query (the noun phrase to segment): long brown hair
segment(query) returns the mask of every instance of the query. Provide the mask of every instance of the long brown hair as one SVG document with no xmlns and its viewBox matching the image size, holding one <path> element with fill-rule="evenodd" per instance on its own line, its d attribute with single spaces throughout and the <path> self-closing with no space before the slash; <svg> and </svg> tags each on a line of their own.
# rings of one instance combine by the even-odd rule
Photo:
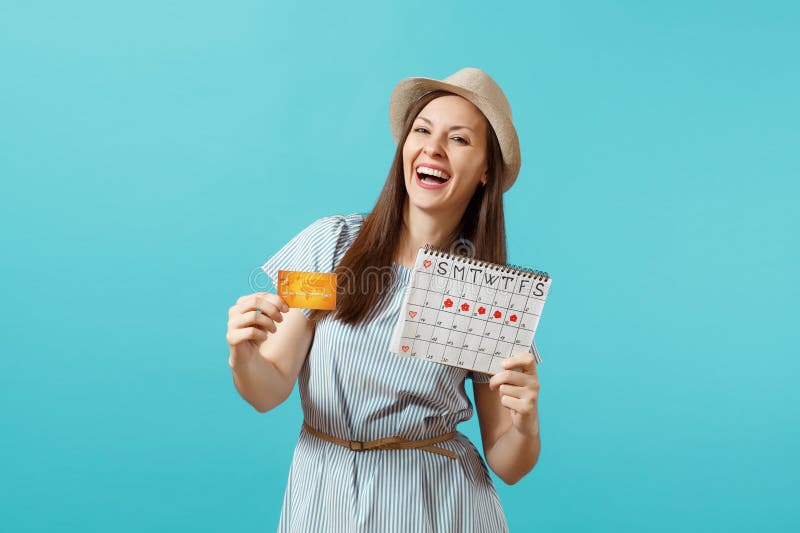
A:
<svg viewBox="0 0 800 533">
<path fill-rule="evenodd" d="M 403 158 L 403 147 L 418 113 L 433 99 L 454 93 L 443 91 L 434 91 L 423 96 L 410 107 L 404 123 L 403 133 L 400 139 L 384 186 L 371 212 L 366 216 L 358 235 L 334 271 L 337 275 L 337 303 L 334 317 L 345 323 L 354 325 L 364 320 L 375 307 L 388 295 L 393 279 L 385 274 L 394 272 L 392 266 L 403 226 L 403 209 L 407 196 L 404 177 Z M 468 255 L 477 259 L 504 264 L 507 257 L 502 184 L 503 163 L 501 149 L 495 133 L 487 119 L 487 184 L 476 188 L 456 229 L 462 241 L 456 241 L 452 249 L 460 242 L 468 249 Z M 318 320 L 332 311 L 314 311 L 311 320 Z"/>
</svg>

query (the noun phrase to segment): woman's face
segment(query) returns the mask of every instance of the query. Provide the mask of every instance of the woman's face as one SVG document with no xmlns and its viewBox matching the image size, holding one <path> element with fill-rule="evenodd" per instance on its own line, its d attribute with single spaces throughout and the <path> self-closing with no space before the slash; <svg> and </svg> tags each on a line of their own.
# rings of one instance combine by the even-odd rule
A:
<svg viewBox="0 0 800 533">
<path fill-rule="evenodd" d="M 487 173 L 486 140 L 487 131 L 485 118 L 479 109 L 466 99 L 455 95 L 447 95 L 432 100 L 419 113 L 403 146 L 403 163 L 405 183 L 410 202 L 420 209 L 442 211 L 460 215 L 481 182 L 485 182 Z"/>
</svg>

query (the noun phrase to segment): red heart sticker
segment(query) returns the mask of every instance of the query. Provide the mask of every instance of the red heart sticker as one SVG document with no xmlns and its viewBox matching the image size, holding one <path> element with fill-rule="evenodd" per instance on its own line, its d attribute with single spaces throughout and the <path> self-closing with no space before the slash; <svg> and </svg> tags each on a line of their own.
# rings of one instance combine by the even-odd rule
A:
<svg viewBox="0 0 800 533">
<path fill-rule="evenodd" d="M 405 345 L 401 346 L 401 348 L 403 352 L 407 352 L 409 348 L 409 346 L 408 345 Z"/>
<path fill-rule="evenodd" d="M 469 304 L 467 303 L 463 303 L 461 306 L 461 310 L 466 312 L 469 311 Z"/>
<path fill-rule="evenodd" d="M 493 317 L 498 319 L 501 318 L 502 315 L 500 311 L 499 310 L 495 310 Z"/>
<path fill-rule="evenodd" d="M 409 315 L 412 319 L 413 318 L 417 315 L 417 312 L 415 311 L 409 311 Z"/>
<path fill-rule="evenodd" d="M 448 308 L 452 307 L 453 305 L 453 301 L 449 298 L 444 301 L 444 306 Z"/>
<path fill-rule="evenodd" d="M 518 318 L 516 314 L 512 314 L 509 318 L 510 321 L 512 322 L 516 322 Z"/>
<path fill-rule="evenodd" d="M 424 267 L 427 268 L 433 263 L 429 260 L 424 260 L 423 263 Z"/>
<path fill-rule="evenodd" d="M 478 314 L 482 315 L 486 313 L 486 308 L 484 307 L 479 307 L 478 310 Z"/>
</svg>

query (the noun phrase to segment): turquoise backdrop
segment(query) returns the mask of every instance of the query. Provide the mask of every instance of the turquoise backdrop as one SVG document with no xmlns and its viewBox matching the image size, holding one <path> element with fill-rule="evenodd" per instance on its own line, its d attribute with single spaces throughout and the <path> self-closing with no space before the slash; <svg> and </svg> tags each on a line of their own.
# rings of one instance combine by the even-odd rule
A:
<svg viewBox="0 0 800 533">
<path fill-rule="evenodd" d="M 540 410 L 543 450 L 535 470 L 514 487 L 495 479 L 512 531 L 797 531 L 800 469 L 800 362 L 797 341 L 800 120 L 800 3 L 787 1 L 432 2 L 96 1 L 33 1 L 0 3 L 0 212 L 2 316 L 0 323 L 0 529 L 7 531 L 274 531 L 301 418 L 297 393 L 275 411 L 260 415 L 237 395 L 227 363 L 226 310 L 249 289 L 249 273 L 302 228 L 323 215 L 369 211 L 385 179 L 394 148 L 388 127 L 388 97 L 395 83 L 406 76 L 443 77 L 466 65 L 484 68 L 509 96 L 523 146 L 519 182 L 505 195 L 510 261 L 551 272 L 554 286 L 536 337 L 542 353 Z M 479 440 L 476 419 L 459 428 Z"/>
</svg>

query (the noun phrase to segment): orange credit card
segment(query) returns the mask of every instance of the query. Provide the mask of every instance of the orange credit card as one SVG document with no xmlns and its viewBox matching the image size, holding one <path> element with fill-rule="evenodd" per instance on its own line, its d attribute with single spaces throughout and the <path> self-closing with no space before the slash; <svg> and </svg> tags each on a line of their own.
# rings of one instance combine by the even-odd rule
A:
<svg viewBox="0 0 800 533">
<path fill-rule="evenodd" d="M 325 310 L 334 310 L 336 305 L 336 273 L 309 272 L 278 270 L 277 294 L 284 299 L 289 307 Z"/>
</svg>

